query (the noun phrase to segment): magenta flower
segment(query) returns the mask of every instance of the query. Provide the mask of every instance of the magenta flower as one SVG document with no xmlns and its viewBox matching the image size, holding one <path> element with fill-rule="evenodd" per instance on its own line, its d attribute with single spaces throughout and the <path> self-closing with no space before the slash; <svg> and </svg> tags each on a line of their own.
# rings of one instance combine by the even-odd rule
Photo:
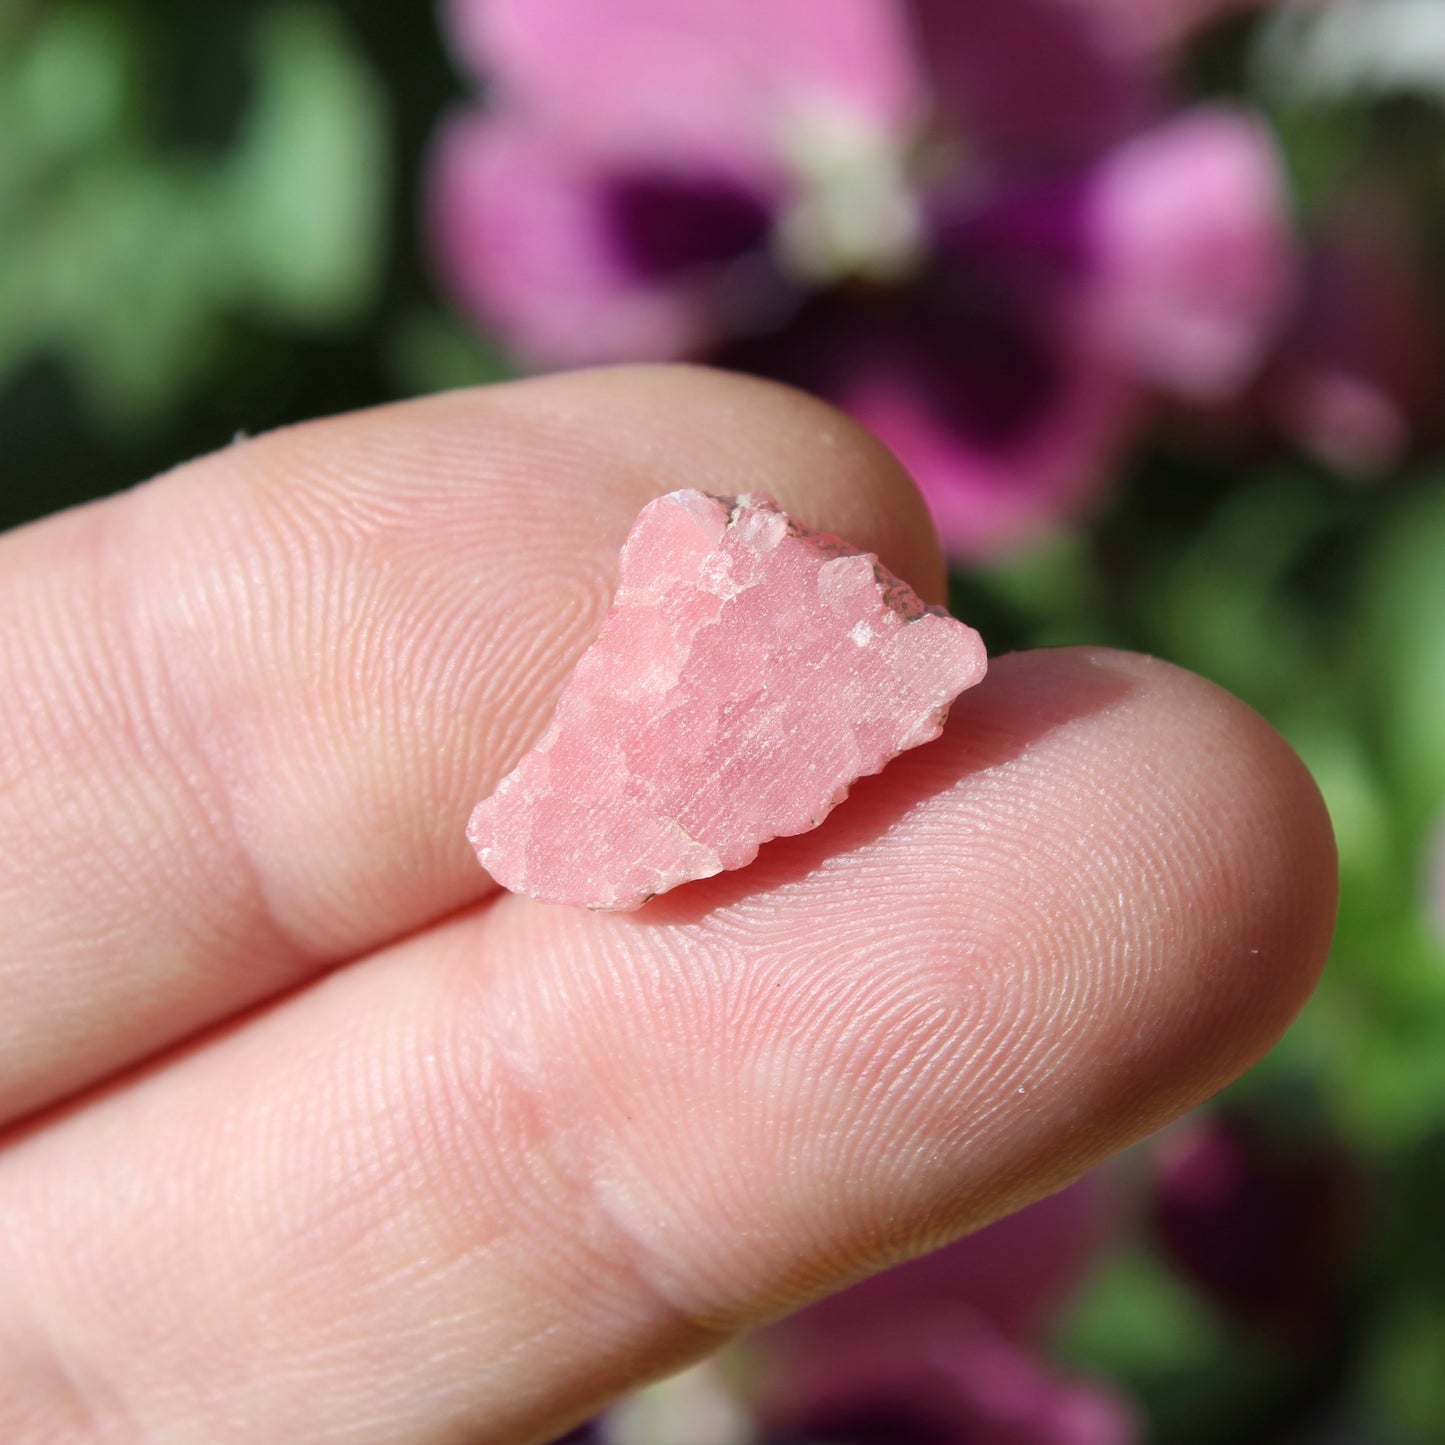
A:
<svg viewBox="0 0 1445 1445">
<path fill-rule="evenodd" d="M 433 233 L 441 276 L 466 310 L 535 366 L 695 356 L 780 375 L 835 399 L 879 432 L 913 469 L 956 556 L 990 552 L 1085 510 L 1099 494 L 1151 392 L 1219 402 L 1250 381 L 1291 293 L 1292 263 L 1274 146 L 1258 119 L 1228 107 L 1170 110 L 1160 45 L 1223 0 L 1216 0 L 651 0 L 452 0 L 449 13 L 458 53 L 490 87 L 487 105 L 457 117 L 438 140 L 431 190 Z"/>
<path fill-rule="evenodd" d="M 1196 1119 L 1163 1139 L 1155 1155 L 1154 1226 L 1170 1260 L 1203 1291 L 1231 1313 L 1261 1329 L 1300 1345 L 1314 1343 L 1337 1323 L 1346 1257 L 1361 1224 L 1364 1204 L 1362 1179 L 1341 1149 L 1325 1140 L 1274 1135 L 1248 1116 L 1222 1113 Z"/>
<path fill-rule="evenodd" d="M 1039 1336 L 1078 1282 L 1107 1228 L 1106 1190 L 1094 1176 L 943 1251 L 888 1272 L 807 1310 L 771 1330 L 766 1341 L 776 1353 L 775 1379 L 762 1404 L 763 1438 L 770 1442 L 855 1442 L 859 1445 L 1128 1445 L 1139 1438 L 1139 1424 L 1126 1401 L 1099 1383 L 1062 1377 L 1045 1364 L 1036 1350 Z"/>
<path fill-rule="evenodd" d="M 767 1445 L 1020 1445 L 1129 1445 L 1141 1437 L 1135 1414 L 1121 1397 L 1093 1382 L 1064 1379 L 1046 1368 L 1032 1351 L 1004 1337 L 964 1309 L 880 1322 L 877 1335 L 836 1341 L 828 1355 L 794 1367 L 782 1404 L 773 1406 Z"/>
<path fill-rule="evenodd" d="M 1045 1366 L 1037 1344 L 1118 1222 L 1114 1180 L 1099 1173 L 944 1250 L 870 1279 L 746 1340 L 739 1348 L 749 1356 L 734 1369 L 701 1367 L 655 1388 L 640 1411 L 626 1403 L 565 1438 L 565 1444 L 651 1445 L 658 1440 L 748 1440 L 757 1445 L 1135 1445 L 1140 1429 L 1127 1402 L 1096 1382 L 1066 1379 Z M 736 1381 L 761 1382 L 739 1394 Z"/>
<path fill-rule="evenodd" d="M 1420 440 L 1439 435 L 1438 380 L 1445 363 L 1445 345 L 1438 296 L 1405 222 L 1386 195 L 1355 195 L 1337 206 L 1313 238 L 1300 303 L 1267 374 L 1263 398 L 1270 424 L 1323 461 L 1345 472 L 1368 475 L 1397 464 Z"/>
</svg>

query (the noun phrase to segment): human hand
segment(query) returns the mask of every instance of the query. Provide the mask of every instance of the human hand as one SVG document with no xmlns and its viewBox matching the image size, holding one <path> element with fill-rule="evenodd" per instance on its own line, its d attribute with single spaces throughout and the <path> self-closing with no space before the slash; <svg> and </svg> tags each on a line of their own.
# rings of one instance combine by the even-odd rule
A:
<svg viewBox="0 0 1445 1445">
<path fill-rule="evenodd" d="M 1324 807 L 1298 759 L 1258 717 L 1208 684 L 1159 662 L 1105 651 L 1006 656 L 956 706 L 943 739 L 897 759 L 809 835 L 770 842 L 755 863 L 615 916 L 540 905 L 492 889 L 463 836 L 468 812 L 535 738 L 610 599 L 618 548 L 642 503 L 676 486 L 768 491 L 806 524 L 843 534 L 940 601 L 943 569 L 917 494 L 883 451 L 828 408 L 766 384 L 681 369 L 583 374 L 427 400 L 269 435 L 206 458 L 123 497 L 12 533 L 0 549 L 0 1117 L 0 1437 L 12 1445 L 65 1441 L 544 1441 L 619 1392 L 821 1292 L 982 1224 L 1062 1184 L 1213 1092 L 1268 1049 L 1312 987 L 1332 930 L 1335 861 Z"/>
</svg>

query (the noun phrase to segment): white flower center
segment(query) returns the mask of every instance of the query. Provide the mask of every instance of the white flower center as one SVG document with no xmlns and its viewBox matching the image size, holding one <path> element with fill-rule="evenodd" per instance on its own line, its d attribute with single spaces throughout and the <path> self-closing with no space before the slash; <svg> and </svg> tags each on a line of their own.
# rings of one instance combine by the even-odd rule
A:
<svg viewBox="0 0 1445 1445">
<path fill-rule="evenodd" d="M 850 277 L 893 282 L 908 274 L 922 257 L 922 220 L 908 175 L 907 138 L 885 134 L 836 106 L 815 106 L 791 119 L 783 150 L 799 181 L 798 196 L 781 216 L 774 238 L 779 260 L 788 272 L 811 284 L 822 285 Z"/>
</svg>

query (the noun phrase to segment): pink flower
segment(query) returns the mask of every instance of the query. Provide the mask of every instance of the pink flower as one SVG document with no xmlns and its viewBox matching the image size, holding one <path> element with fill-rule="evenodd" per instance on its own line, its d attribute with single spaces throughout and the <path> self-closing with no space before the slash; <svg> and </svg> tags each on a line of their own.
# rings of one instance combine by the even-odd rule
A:
<svg viewBox="0 0 1445 1445">
<path fill-rule="evenodd" d="M 441 138 L 433 192 L 435 232 L 441 268 L 461 299 L 528 358 L 542 365 L 683 356 L 770 324 L 788 286 L 768 260 L 787 228 L 846 230 L 846 221 L 824 216 L 826 187 L 850 180 L 822 175 L 831 166 L 853 166 L 860 175 L 914 133 L 919 98 L 908 39 L 894 7 L 871 0 L 838 0 L 822 10 L 810 0 L 456 0 L 450 8 L 459 48 L 497 88 L 496 106 L 458 119 Z M 909 245 L 912 199 L 900 185 L 891 201 L 900 208 L 892 245 Z M 847 246 L 848 237 L 800 238 L 802 247 Z M 852 244 L 890 244 L 873 234 Z"/>
<path fill-rule="evenodd" d="M 1297 1129 L 1275 1135 L 1252 1117 L 1223 1113 L 1197 1118 L 1163 1140 L 1156 1154 L 1154 1225 L 1168 1256 L 1188 1277 L 1226 1309 L 1259 1328 L 1298 1343 L 1312 1343 L 1331 1329 L 1337 1318 L 1346 1254 L 1362 1222 L 1363 1183 L 1343 1151 L 1324 1139 L 1300 1138 Z"/>
<path fill-rule="evenodd" d="M 839 401 L 881 433 L 914 469 L 957 556 L 990 552 L 1085 510 L 1101 491 L 1152 389 L 1215 401 L 1248 382 L 1290 297 L 1291 263 L 1275 150 L 1258 120 L 1222 107 L 1170 113 L 1158 47 L 1146 56 L 1119 45 L 1118 0 L 516 0 L 453 0 L 449 12 L 459 54 L 492 88 L 487 108 L 458 116 L 437 141 L 430 209 L 441 276 L 465 308 L 536 366 L 688 355 L 744 365 L 797 381 Z M 1128 0 L 1129 11 L 1163 12 L 1166 0 Z"/>
<path fill-rule="evenodd" d="M 624 1404 L 565 1438 L 566 1443 L 745 1438 L 766 1445 L 1102 1445 L 1135 1445 L 1140 1427 L 1128 1403 L 1100 1383 L 1063 1377 L 1042 1362 L 1036 1345 L 1117 1223 L 1114 1179 L 1098 1173 L 933 1255 L 900 1266 L 819 1303 L 744 1341 L 739 1348 L 754 1357 L 733 1369 L 700 1366 L 654 1388 L 641 1410 Z M 754 1388 L 739 1394 L 737 1381 L 753 1378 Z"/>
<path fill-rule="evenodd" d="M 933 1255 L 903 1266 L 812 1307 L 770 1331 L 765 1341 L 777 1354 L 775 1379 L 762 1408 L 765 1440 L 868 1440 L 969 1445 L 1127 1445 L 1138 1438 L 1138 1424 L 1128 1403 L 1099 1383 L 1063 1378 L 1044 1364 L 1036 1352 L 1036 1340 L 1074 1288 L 1108 1227 L 1106 1190 L 1096 1176 Z"/>
<path fill-rule="evenodd" d="M 964 1307 L 1010 1338 L 1027 1342 L 1039 1339 L 1074 1293 L 1117 1225 L 1116 1181 L 1105 1171 L 1097 1171 L 1071 1186 L 942 1249 L 872 1277 L 862 1283 L 811 1306 L 781 1326 L 792 1343 L 818 1338 L 827 1343 L 848 1332 L 869 1332 L 879 1316 L 894 1317 L 924 1309 Z"/>
<path fill-rule="evenodd" d="M 1258 120 L 1235 111 L 1199 108 L 1123 143 L 1099 163 L 1092 187 L 1097 268 L 1086 302 L 1093 309 L 1092 334 L 1130 369 L 1187 398 L 1209 401 L 1235 392 L 1259 365 L 1272 332 L 1260 319 L 1280 320 L 1292 285 L 1293 252 L 1284 232 L 1268 222 L 1279 205 L 1279 176 L 1268 137 Z"/>
<path fill-rule="evenodd" d="M 1276 427 L 1329 465 L 1356 474 L 1377 473 L 1399 462 L 1420 438 L 1439 431 L 1438 387 L 1445 356 L 1439 301 L 1404 221 L 1383 196 L 1353 196 L 1327 217 L 1314 241 L 1305 276 L 1302 299 L 1267 377 L 1263 401 Z"/>
<path fill-rule="evenodd" d="M 1129 1445 L 1141 1437 L 1133 1411 L 1121 1397 L 1093 1382 L 1065 1379 L 1050 1371 L 1030 1350 L 1013 1342 L 964 1309 L 916 1313 L 900 1320 L 881 1320 L 876 1334 L 835 1340 L 828 1354 L 794 1364 L 782 1400 L 773 1404 L 764 1440 L 784 1445 L 790 1442 L 862 1441 L 901 1445 Z"/>
</svg>

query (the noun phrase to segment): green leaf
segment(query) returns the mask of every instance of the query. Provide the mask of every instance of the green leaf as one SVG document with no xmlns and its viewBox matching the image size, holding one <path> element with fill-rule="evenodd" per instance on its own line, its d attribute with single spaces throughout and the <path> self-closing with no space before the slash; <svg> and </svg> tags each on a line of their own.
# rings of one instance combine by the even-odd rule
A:
<svg viewBox="0 0 1445 1445">
<path fill-rule="evenodd" d="M 1173 1442 L 1218 1441 L 1235 1438 L 1235 1431 L 1279 1379 L 1283 1363 L 1265 1342 L 1236 1330 L 1154 1251 L 1138 1241 L 1112 1255 L 1073 1301 L 1055 1343 L 1064 1364 L 1082 1372 L 1114 1379 L 1142 1404 L 1153 1426 L 1149 1438 Z"/>
<path fill-rule="evenodd" d="M 1341 698 L 1325 700 L 1317 697 L 1273 720 L 1304 761 L 1323 795 L 1334 829 L 1344 885 L 1353 897 L 1366 892 L 1375 897 L 1387 892 L 1391 906 L 1398 902 L 1398 872 L 1401 860 L 1385 785 L 1357 730 L 1351 726 Z"/>
<path fill-rule="evenodd" d="M 1327 494 L 1312 477 L 1286 471 L 1265 474 L 1227 498 L 1157 580 L 1145 617 L 1163 655 L 1206 675 L 1273 715 L 1288 706 L 1299 706 L 1303 697 L 1322 683 L 1313 615 L 1290 594 L 1291 574 L 1335 522 L 1335 509 Z"/>
<path fill-rule="evenodd" d="M 256 31 L 257 93 L 235 153 L 221 179 L 222 227 L 242 270 L 248 298 L 282 322 L 327 327 L 345 321 L 371 296 L 383 258 L 385 206 L 390 184 L 391 159 L 384 97 L 332 12 L 303 3 L 276 7 L 260 16 Z"/>
<path fill-rule="evenodd" d="M 998 562 L 975 565 L 968 577 L 970 585 L 988 592 L 994 605 L 1007 608 L 1027 630 L 1029 646 L 1055 646 L 1082 643 L 1103 644 L 1113 641 L 1106 623 L 1103 588 L 1089 540 L 1082 532 L 1064 530 L 1046 537 L 1024 552 Z"/>
<path fill-rule="evenodd" d="M 145 30 L 129 8 L 58 3 L 33 24 L 10 27 L 0 54 L 0 329 L 0 385 L 37 357 L 61 359 L 89 408 L 114 431 L 133 432 L 154 423 L 196 388 L 210 368 L 219 340 L 237 320 L 284 329 L 335 328 L 353 319 L 373 294 L 380 278 L 391 159 L 385 108 L 367 64 L 331 10 L 301 3 L 273 6 L 248 17 L 255 39 L 253 94 L 232 149 L 216 157 L 164 142 L 152 133 L 155 109 L 138 83 Z"/>
<path fill-rule="evenodd" d="M 1193 1373 L 1204 1362 L 1222 1355 L 1226 1349 L 1226 1334 L 1218 1318 L 1202 1299 L 1151 1251 L 1136 1244 L 1109 1257 L 1073 1301 L 1054 1341 L 1060 1357 L 1075 1367 L 1093 1372 L 1126 1376 L 1138 1384 L 1158 1383 Z"/>
<path fill-rule="evenodd" d="M 45 170 L 112 140 L 129 126 L 136 95 L 138 68 L 135 38 L 114 12 L 94 5 L 71 4 L 47 7 L 33 24 L 16 26 L 0 50 L 0 136 L 0 214 L 4 214 L 22 184 L 34 183 Z"/>
<path fill-rule="evenodd" d="M 196 178 L 180 170 L 118 158 L 77 170 L 49 217 L 37 268 L 37 285 L 45 303 L 42 336 L 68 359 L 93 408 L 114 427 L 128 429 L 160 414 L 204 367 L 218 318 L 209 294 L 218 269 Z"/>
<path fill-rule="evenodd" d="M 1445 476 L 1428 477 L 1401 502 L 1373 550 L 1365 579 L 1364 639 L 1369 660 L 1374 721 L 1401 813 L 1412 833 L 1422 832 L 1445 806 Z"/>
<path fill-rule="evenodd" d="M 1382 1416 L 1404 1434 L 1409 1445 L 1436 1445 L 1445 1435 L 1445 1306 L 1439 1300 L 1419 1300 L 1378 1320 L 1369 1342 L 1364 1374 L 1366 1394 Z"/>
</svg>

